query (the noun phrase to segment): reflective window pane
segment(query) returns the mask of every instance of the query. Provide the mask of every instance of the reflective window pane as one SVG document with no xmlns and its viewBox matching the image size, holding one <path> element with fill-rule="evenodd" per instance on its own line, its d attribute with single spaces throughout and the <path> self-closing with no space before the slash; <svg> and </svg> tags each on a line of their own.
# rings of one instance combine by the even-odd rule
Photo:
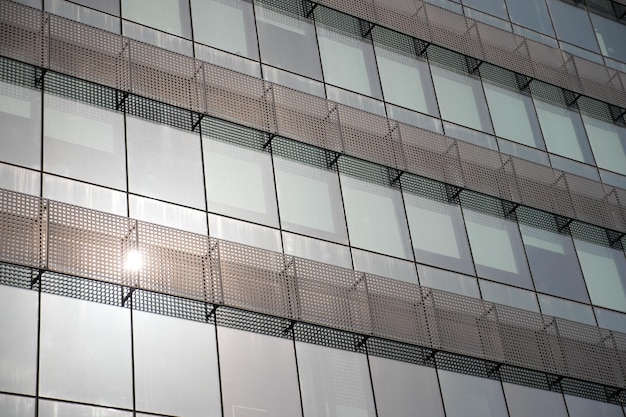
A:
<svg viewBox="0 0 626 417">
<path fill-rule="evenodd" d="M 102 11 L 103 12 L 114 15 L 119 16 L 120 12 L 120 7 L 119 0 L 71 0 L 75 3 Z"/>
<path fill-rule="evenodd" d="M 161 48 L 191 57 L 193 54 L 193 43 L 189 40 L 145 26 L 132 22 L 124 20 L 122 23 L 122 34 L 129 38 Z"/>
<path fill-rule="evenodd" d="M 38 172 L 10 165 L 0 163 L 0 188 L 27 194 L 38 196 L 40 196 L 40 173 Z"/>
<path fill-rule="evenodd" d="M 220 67 L 227 68 L 232 71 L 238 72 L 258 78 L 261 78 L 261 65 L 256 61 L 249 59 L 213 48 L 199 44 L 194 44 L 195 54 L 196 58 Z"/>
<path fill-rule="evenodd" d="M 130 217 L 135 219 L 201 234 L 207 234 L 207 227 L 206 212 L 195 210 L 180 206 L 138 196 L 129 195 L 129 209 Z"/>
<path fill-rule="evenodd" d="M 209 230 L 210 236 L 226 240 L 262 248 L 273 251 L 278 252 L 282 251 L 280 232 L 275 229 L 225 217 L 209 214 Z"/>
<path fill-rule="evenodd" d="M 505 394 L 510 417 L 544 416 L 559 417 L 568 417 L 564 399 L 561 393 L 538 389 L 504 382 L 503 387 Z"/>
<path fill-rule="evenodd" d="M 191 0 L 191 7 L 193 15 L 194 40 L 231 53 L 258 60 L 258 52 L 253 9 L 252 3 L 245 0 Z"/>
<path fill-rule="evenodd" d="M 129 185 L 129 191 L 151 197 L 201 209 L 205 209 L 204 188 L 202 181 L 202 167 L 199 135 L 127 116 L 128 179 Z"/>
<path fill-rule="evenodd" d="M 375 50 L 385 101 L 420 112 L 438 116 L 438 111 L 428 64 L 423 60 L 412 57 L 377 46 Z"/>
<path fill-rule="evenodd" d="M 0 391 L 35 395 L 37 368 L 37 346 L 38 296 L 37 292 L 1 285 L 0 286 L 0 342 Z M 2 397 L 0 397 L 0 411 L 3 410 Z M 15 409 L 20 409 L 21 405 L 15 405 Z M 13 414 L 1 414 L 9 416 Z"/>
<path fill-rule="evenodd" d="M 48 11 L 53 14 L 77 21 L 85 24 L 116 33 L 120 33 L 120 19 L 98 11 L 76 5 L 63 0 L 44 0 L 44 10 Z"/>
<path fill-rule="evenodd" d="M 18 396 L 13 396 L 5 394 L 0 394 L 0 415 L 14 417 L 35 417 L 35 400 L 31 398 L 27 398 Z"/>
<path fill-rule="evenodd" d="M 626 333 L 626 315 L 612 311 L 605 310 L 600 308 L 594 308 L 595 313 L 598 324 L 598 326 L 604 328 L 624 333 Z"/>
<path fill-rule="evenodd" d="M 534 292 L 508 286 L 483 280 L 479 280 L 482 297 L 484 300 L 499 304 L 507 305 L 512 307 L 535 312 L 539 312 L 539 306 Z"/>
<path fill-rule="evenodd" d="M 138 311 L 133 311 L 133 332 L 136 409 L 163 414 L 178 415 L 191 417 L 212 416 L 221 416 L 220 398 L 215 331 L 215 327 L 211 325 Z"/>
<path fill-rule="evenodd" d="M 511 21 L 534 30 L 551 36 L 555 36 L 545 0 L 506 0 Z"/>
<path fill-rule="evenodd" d="M 462 0 L 462 3 L 465 5 L 493 15 L 498 17 L 502 19 L 508 19 L 507 9 L 505 5 L 504 0 Z"/>
<path fill-rule="evenodd" d="M 263 65 L 263 77 L 264 79 L 273 83 L 320 97 L 324 98 L 326 96 L 323 82 L 318 81 L 285 71 L 267 65 Z"/>
<path fill-rule="evenodd" d="M 39 405 L 39 417 L 132 417 L 132 412 L 127 412 L 106 408 L 59 402 L 44 400 L 40 400 Z"/>
<path fill-rule="evenodd" d="M 562 299 L 541 294 L 538 294 L 538 297 L 542 313 L 548 315 L 587 324 L 595 326 L 596 323 L 593 312 L 590 306 Z"/>
<path fill-rule="evenodd" d="M 341 267 L 346 268 L 352 268 L 352 263 L 350 249 L 346 246 L 336 244 L 315 239 L 286 232 L 282 232 L 284 253 L 287 254 Z"/>
<path fill-rule="evenodd" d="M 444 417 L 444 412 L 435 369 L 378 357 L 370 356 L 369 359 L 376 402 L 378 417 L 394 417 L 415 415 L 418 409 L 420 415 L 431 417 Z"/>
<path fill-rule="evenodd" d="M 296 347 L 303 407 L 305 417 L 375 417 L 376 415 L 366 355 L 300 342 L 296 342 Z"/>
<path fill-rule="evenodd" d="M 347 244 L 347 233 L 337 172 L 323 169 L 275 156 L 274 165 L 282 229 L 341 243 Z"/>
<path fill-rule="evenodd" d="M 596 401 L 581 397 L 568 395 L 564 395 L 569 413 L 569 417 L 586 417 L 590 416 L 599 417 L 623 417 L 622 410 L 619 405 Z"/>
<path fill-rule="evenodd" d="M 507 417 L 508 415 L 500 381 L 487 379 L 443 370 L 439 370 L 438 373 L 447 417 Z"/>
<path fill-rule="evenodd" d="M 486 102 L 480 79 L 468 75 L 431 65 L 431 70 L 440 110 L 442 118 L 458 124 L 489 133 L 493 133 Z"/>
<path fill-rule="evenodd" d="M 480 298 L 480 294 L 478 284 L 476 278 L 422 265 L 418 265 L 418 273 L 420 284 L 426 287 L 459 294 L 475 298 Z"/>
<path fill-rule="evenodd" d="M 6 83 L 0 81 L 0 122 L 3 132 L 0 136 L 0 157 L 1 161 L 36 169 L 40 169 L 41 146 L 41 91 Z"/>
<path fill-rule="evenodd" d="M 132 373 L 130 314 L 128 309 L 48 294 L 41 294 L 40 386 L 39 392 L 42 396 L 124 408 L 131 408 L 133 404 L 132 395 Z"/>
<path fill-rule="evenodd" d="M 596 52 L 600 52 L 588 14 L 583 8 L 576 7 L 560 0 L 546 0 L 549 8 L 558 38 L 562 40 Z"/>
<path fill-rule="evenodd" d="M 222 390 L 224 405 L 224 416 L 228 417 L 251 416 L 295 417 L 302 416 L 293 341 L 284 339 L 222 327 L 218 327 L 218 336 L 220 351 L 220 363 Z M 271 384 L 267 379 L 271 374 Z"/>
<path fill-rule="evenodd" d="M 126 194 L 122 192 L 62 178 L 50 175 L 44 174 L 43 189 L 43 197 L 53 200 L 105 212 L 123 216 L 127 216 L 127 207 Z"/>
<path fill-rule="evenodd" d="M 582 117 L 592 150 L 598 167 L 607 169 L 621 174 L 626 175 L 626 128 L 583 115 Z"/>
<path fill-rule="evenodd" d="M 353 260 L 354 264 L 354 269 L 360 271 L 375 275 L 381 276 L 411 283 L 418 284 L 417 274 L 414 262 L 406 261 L 356 249 L 352 249 Z"/>
<path fill-rule="evenodd" d="M 203 137 L 203 146 L 206 182 L 208 206 L 209 211 L 276 227 L 278 226 L 278 219 L 276 197 L 272 171 L 272 161 L 269 153 L 258 151 Z"/>
<path fill-rule="evenodd" d="M 617 22 L 603 17 L 594 13 L 589 13 L 595 30 L 595 32 L 602 54 L 615 59 L 626 62 L 626 43 L 622 41 L 626 38 L 626 26 L 621 22 Z"/>
<path fill-rule="evenodd" d="M 159 30 L 190 39 L 191 34 L 189 4 L 188 0 L 121 0 L 122 10 L 122 16 L 126 19 L 135 21 L 139 23 Z"/>
<path fill-rule="evenodd" d="M 408 259 L 412 259 L 406 221 L 401 194 L 397 190 L 366 182 L 341 174 L 341 183 L 351 245 L 389 255 Z"/>
<path fill-rule="evenodd" d="M 373 47 L 371 43 L 335 32 L 320 25 L 317 25 L 318 40 L 325 81 L 328 83 L 379 99 L 382 99 Z"/>
</svg>

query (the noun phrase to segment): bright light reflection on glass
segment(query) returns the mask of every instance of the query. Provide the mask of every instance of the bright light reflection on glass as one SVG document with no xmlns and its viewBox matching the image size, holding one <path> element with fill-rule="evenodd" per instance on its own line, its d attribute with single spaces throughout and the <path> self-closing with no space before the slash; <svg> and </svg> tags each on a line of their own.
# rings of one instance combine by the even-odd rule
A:
<svg viewBox="0 0 626 417">
<path fill-rule="evenodd" d="M 131 249 L 127 254 L 125 263 L 124 264 L 124 268 L 132 272 L 136 272 L 140 270 L 143 264 L 142 254 L 135 249 Z"/>
</svg>

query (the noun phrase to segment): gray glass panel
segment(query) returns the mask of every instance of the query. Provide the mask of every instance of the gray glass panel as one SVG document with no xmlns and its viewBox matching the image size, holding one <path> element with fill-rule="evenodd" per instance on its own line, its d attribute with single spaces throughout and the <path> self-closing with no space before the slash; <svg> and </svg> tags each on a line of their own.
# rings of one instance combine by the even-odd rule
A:
<svg viewBox="0 0 626 417">
<path fill-rule="evenodd" d="M 582 121 L 579 113 L 538 100 L 534 100 L 540 124 L 548 152 L 553 153 L 586 163 L 593 164 L 593 159 Z"/>
<path fill-rule="evenodd" d="M 602 54 L 621 61 L 626 61 L 626 42 L 623 41 L 626 39 L 626 26 L 621 22 L 610 20 L 594 13 L 590 13 L 591 18 Z"/>
<path fill-rule="evenodd" d="M 485 214 L 464 209 L 463 211 L 476 271 L 478 276 L 491 279 L 496 281 L 529 289 L 533 288 L 521 238 L 518 229 L 517 223 Z"/>
<path fill-rule="evenodd" d="M 474 270 L 460 207 L 456 205 L 447 204 L 405 192 L 403 193 L 415 257 L 417 261 L 472 275 L 474 274 Z"/>
<path fill-rule="evenodd" d="M 626 189 L 626 176 L 617 174 L 603 170 L 599 170 L 601 179 L 605 184 L 607 184 Z"/>
<path fill-rule="evenodd" d="M 603 246 L 592 243 L 574 239 L 576 249 L 592 303 L 599 306 L 626 312 L 626 259 L 622 251 L 608 248 Z"/>
<path fill-rule="evenodd" d="M 362 181 L 345 175 L 341 175 L 341 182 L 348 227 L 351 245 L 365 249 L 393 256 L 409 259 L 413 259 L 408 233 L 408 229 L 400 191 Z"/>
<path fill-rule="evenodd" d="M 0 163 L 0 188 L 23 193 L 38 196 L 40 196 L 40 173 L 38 172 L 5 164 Z"/>
<path fill-rule="evenodd" d="M 126 193 L 71 180 L 66 179 L 50 175 L 44 174 L 43 185 L 43 197 L 62 202 L 87 208 L 119 215 L 123 216 L 127 216 L 127 198 Z"/>
<path fill-rule="evenodd" d="M 130 314 L 128 309 L 42 293 L 41 300 L 40 380 L 39 394 L 43 396 L 116 407 L 131 408 L 133 404 L 132 395 L 132 371 Z"/>
<path fill-rule="evenodd" d="M 220 363 L 222 390 L 225 417 L 293 417 L 302 416 L 293 341 L 279 338 L 222 327 L 218 327 L 218 337 L 220 353 Z"/>
<path fill-rule="evenodd" d="M 40 400 L 39 405 L 39 417 L 132 417 L 132 412 L 126 412 L 112 409 L 75 404 L 60 402 L 56 402 L 45 400 Z"/>
<path fill-rule="evenodd" d="M 201 234 L 207 234 L 207 221 L 205 212 L 191 209 L 173 204 L 166 203 L 151 199 L 130 195 L 129 198 L 129 209 L 130 217 L 135 219 Z"/>
<path fill-rule="evenodd" d="M 124 125 L 123 114 L 48 94 L 44 94 L 44 171 L 121 190 L 126 188 Z"/>
<path fill-rule="evenodd" d="M 241 0 L 191 0 L 191 7 L 193 14 L 194 41 L 203 43 L 231 53 L 258 60 L 259 56 L 258 51 L 253 8 L 252 2 Z"/>
<path fill-rule="evenodd" d="M 565 395 L 565 400 L 569 413 L 569 417 L 587 417 L 591 416 L 598 417 L 623 417 L 624 415 L 620 406 L 615 404 L 597 401 L 577 396 Z"/>
<path fill-rule="evenodd" d="M 38 296 L 37 292 L 0 285 L 0 336 L 0 391 L 35 395 L 37 364 L 37 346 Z M 2 410 L 2 401 L 0 396 L 0 410 Z M 1 413 L 0 415 L 10 415 Z"/>
<path fill-rule="evenodd" d="M 213 48 L 199 44 L 194 44 L 195 55 L 197 59 L 225 68 L 255 77 L 260 78 L 261 76 L 261 66 L 258 62 Z"/>
<path fill-rule="evenodd" d="M 594 308 L 595 313 L 598 324 L 598 326 L 604 328 L 624 333 L 626 333 L 626 315 L 619 313 L 598 308 Z"/>
<path fill-rule="evenodd" d="M 468 375 L 441 370 L 438 373 L 447 417 L 507 417 L 508 415 L 500 381 L 481 378 Z"/>
<path fill-rule="evenodd" d="M 568 417 L 564 399 L 561 393 L 538 389 L 508 383 L 504 382 L 503 385 L 510 417 L 544 416 L 557 417 Z"/>
<path fill-rule="evenodd" d="M 545 150 L 541 136 L 541 132 L 539 126 L 532 99 L 528 96 L 494 85 L 488 83 L 484 83 L 484 88 L 491 115 L 494 125 L 496 135 L 525 145 Z"/>
<path fill-rule="evenodd" d="M 151 412 L 189 417 L 212 416 L 221 416 L 220 398 L 215 329 L 213 325 L 137 311 L 133 311 L 133 332 L 136 409 Z"/>
<path fill-rule="evenodd" d="M 390 118 L 406 124 L 418 127 L 438 133 L 443 134 L 443 130 L 442 123 L 440 119 L 415 112 L 389 104 L 386 105 L 387 114 Z"/>
<path fill-rule="evenodd" d="M 554 36 L 554 32 L 546 4 L 544 0 L 506 0 L 511 21 L 539 32 L 552 36 Z"/>
<path fill-rule="evenodd" d="M 44 5 L 44 9 L 50 13 L 65 17 L 85 24 L 116 33 L 120 33 L 120 19 L 98 11 L 72 4 L 63 0 L 45 0 Z M 119 2 L 118 4 L 118 15 L 119 13 Z"/>
<path fill-rule="evenodd" d="M 274 166 L 282 229 L 291 231 L 345 244 L 347 243 L 347 233 L 343 208 L 341 204 L 341 194 L 337 172 L 322 169 L 279 157 L 274 157 Z"/>
<path fill-rule="evenodd" d="M 286 87 L 324 98 L 326 96 L 323 82 L 316 81 L 305 77 L 265 65 L 263 65 L 263 78 L 266 80 L 276 84 L 286 86 Z"/>
<path fill-rule="evenodd" d="M 378 357 L 370 356 L 369 359 L 378 417 L 420 416 L 437 417 L 444 417 L 443 407 L 438 384 L 437 375 L 434 369 Z"/>
<path fill-rule="evenodd" d="M 585 10 L 566 3 L 560 0 L 546 0 L 549 8 L 558 38 L 565 41 L 585 48 L 599 53 L 599 50 L 589 16 Z"/>
<path fill-rule="evenodd" d="M 498 17 L 495 17 L 491 15 L 468 7 L 464 7 L 464 15 L 470 18 L 487 24 L 494 27 L 510 32 L 512 32 L 511 22 Z M 485 0 L 478 0 L 483 1 Z"/>
<path fill-rule="evenodd" d="M 534 292 L 508 286 L 483 280 L 479 280 L 482 297 L 484 300 L 513 307 L 530 311 L 539 312 L 539 306 Z"/>
<path fill-rule="evenodd" d="M 497 142 L 501 153 L 505 153 L 514 156 L 544 165 L 550 166 L 550 160 L 547 153 L 534 148 L 532 148 L 502 139 L 498 139 Z"/>
<path fill-rule="evenodd" d="M 199 135 L 175 129 L 165 125 L 156 124 L 132 117 L 127 117 L 127 134 L 129 191 L 151 197 L 201 209 L 205 209 L 204 187 L 202 183 L 202 164 Z"/>
<path fill-rule="evenodd" d="M 596 323 L 593 312 L 590 306 L 562 299 L 541 294 L 538 294 L 538 297 L 542 313 L 551 316 L 557 317 L 596 326 Z"/>
<path fill-rule="evenodd" d="M 307 19 L 294 17 L 258 6 L 256 8 L 257 29 L 262 62 L 318 80 L 322 80 L 321 64 L 317 44 L 315 26 Z"/>
<path fill-rule="evenodd" d="M 157 30 L 132 22 L 124 20 L 122 24 L 122 32 L 124 36 L 146 43 L 178 53 L 193 57 L 193 43 L 189 40 Z"/>
<path fill-rule="evenodd" d="M 494 150 L 498 150 L 496 138 L 491 135 L 444 121 L 443 125 L 446 135 L 479 146 Z"/>
<path fill-rule="evenodd" d="M 286 232 L 282 232 L 284 250 L 285 254 L 296 256 L 312 260 L 345 268 L 352 268 L 352 263 L 350 249 L 346 246 L 340 245 Z"/>
<path fill-rule="evenodd" d="M 418 284 L 417 272 L 413 262 L 406 261 L 381 255 L 363 251 L 356 249 L 352 249 L 354 268 L 356 270 L 376 275 L 411 283 Z"/>
<path fill-rule="evenodd" d="M 385 106 L 382 101 L 346 90 L 328 85 L 326 85 L 326 95 L 328 100 L 332 101 L 356 108 L 385 117 Z"/>
<path fill-rule="evenodd" d="M 35 399 L 29 398 L 0 394 L 0 415 L 10 417 L 35 417 Z"/>
<path fill-rule="evenodd" d="M 570 236 L 528 226 L 520 223 L 520 229 L 536 290 L 542 292 L 583 302 L 589 302 L 589 299 L 572 240 Z"/>
<path fill-rule="evenodd" d="M 564 158 L 551 154 L 550 153 L 549 157 L 552 167 L 561 171 L 568 172 L 573 174 L 591 179 L 595 181 L 600 181 L 600 177 L 598 171 L 596 167 L 579 162 Z"/>
<path fill-rule="evenodd" d="M 626 128 L 610 123 L 605 122 L 588 116 L 583 115 L 582 117 L 592 150 L 598 167 L 607 169 L 621 174 L 626 175 Z"/>
<path fill-rule="evenodd" d="M 329 348 L 301 342 L 296 342 L 296 347 L 303 408 L 305 417 L 375 417 L 376 415 L 367 361 L 367 357 L 362 354 Z"/>
<path fill-rule="evenodd" d="M 277 204 L 272 171 L 272 161 L 269 153 L 254 150 L 203 137 L 203 147 L 208 207 L 209 211 L 276 227 L 278 226 Z"/>
<path fill-rule="evenodd" d="M 209 214 L 209 230 L 210 236 L 261 248 L 277 252 L 282 252 L 280 232 L 275 229 L 229 218 L 215 215 Z"/>
<path fill-rule="evenodd" d="M 189 4 L 188 0 L 121 0 L 122 8 L 122 15 L 125 19 L 132 20 L 150 27 L 190 39 L 191 35 L 190 17 Z"/>
<path fill-rule="evenodd" d="M 318 40 L 325 81 L 328 83 L 379 99 L 382 99 L 381 89 L 379 81 L 373 47 L 371 43 L 341 34 L 317 24 Z"/>
<path fill-rule="evenodd" d="M 443 119 L 468 127 L 493 134 L 493 132 L 486 101 L 480 80 L 471 76 L 431 65 L 431 70 L 440 110 Z"/>
<path fill-rule="evenodd" d="M 388 50 L 383 47 L 376 46 L 375 50 L 385 101 L 405 107 L 409 109 L 433 115 L 439 116 L 429 67 L 426 61 Z"/>
<path fill-rule="evenodd" d="M 2 126 L 2 135 L 0 135 L 0 157 L 1 161 L 36 169 L 40 169 L 41 146 L 41 91 L 29 89 L 0 81 L 0 126 Z"/>
<path fill-rule="evenodd" d="M 119 0 L 71 0 L 72 2 L 96 9 L 106 13 L 114 15 L 119 16 L 120 12 L 120 4 Z"/>
<path fill-rule="evenodd" d="M 422 265 L 417 265 L 420 284 L 426 287 L 459 294 L 475 298 L 480 298 L 480 294 L 478 284 L 476 278 Z"/>
<path fill-rule="evenodd" d="M 465 5 L 499 17 L 503 19 L 508 19 L 507 9 L 505 5 L 504 0 L 462 0 L 462 3 Z"/>
</svg>

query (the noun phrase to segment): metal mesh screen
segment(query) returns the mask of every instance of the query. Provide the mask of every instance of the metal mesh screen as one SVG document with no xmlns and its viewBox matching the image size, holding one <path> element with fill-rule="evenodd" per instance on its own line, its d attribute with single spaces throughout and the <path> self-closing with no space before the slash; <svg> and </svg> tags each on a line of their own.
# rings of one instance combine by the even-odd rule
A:
<svg viewBox="0 0 626 417">
<path fill-rule="evenodd" d="M 33 8 L 27 7 L 8 1 L 0 1 L 0 50 L 2 54 L 24 62 L 45 68 L 49 67 L 49 19 L 50 15 Z"/>
</svg>

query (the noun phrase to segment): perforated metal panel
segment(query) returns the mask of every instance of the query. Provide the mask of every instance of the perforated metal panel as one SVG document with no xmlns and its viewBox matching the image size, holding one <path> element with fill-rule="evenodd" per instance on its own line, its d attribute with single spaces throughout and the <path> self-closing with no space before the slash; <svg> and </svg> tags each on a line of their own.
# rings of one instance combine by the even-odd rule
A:
<svg viewBox="0 0 626 417">
<path fill-rule="evenodd" d="M 41 291 L 47 293 L 105 304 L 123 307 L 124 288 L 114 284 L 50 272 L 45 272 L 41 279 Z"/>
<path fill-rule="evenodd" d="M 49 202 L 49 235 L 48 268 L 53 271 L 66 274 L 81 276 L 124 285 L 136 286 L 136 277 L 131 264 L 136 258 L 137 245 L 136 234 L 136 222 L 130 219 L 56 202 Z"/>
<path fill-rule="evenodd" d="M 466 54 L 478 59 L 483 59 L 483 53 L 481 45 L 478 38 L 478 34 L 475 22 L 460 15 L 451 12 L 442 8 L 426 3 L 425 2 L 423 7 L 426 13 L 428 25 L 430 29 L 431 38 L 426 40 L 454 51 L 461 53 Z"/>
<path fill-rule="evenodd" d="M 201 112 L 206 112 L 204 84 L 204 76 L 202 63 L 190 57 L 172 52 L 143 43 L 130 40 L 130 51 L 131 63 L 130 67 L 132 92 L 139 95 L 148 97 L 183 108 Z"/>
<path fill-rule="evenodd" d="M 27 7 L 8 1 L 0 1 L 0 50 L 2 55 L 6 56 L 41 67 L 47 68 L 49 64 L 49 15 L 33 8 Z"/>
<path fill-rule="evenodd" d="M 295 263 L 301 318 L 304 321 L 322 325 L 331 325 L 336 328 L 367 334 L 372 333 L 372 325 L 364 275 L 353 270 L 336 267 L 295 257 Z"/>
<path fill-rule="evenodd" d="M 618 71 L 608 67 L 605 67 L 596 63 L 577 56 L 571 56 L 576 68 L 577 72 L 580 78 L 582 88 L 581 92 L 592 97 L 600 97 L 605 101 L 612 103 L 618 103 L 623 102 L 624 88 L 618 76 Z"/>
<path fill-rule="evenodd" d="M 425 24 L 426 20 L 426 16 L 422 1 L 409 0 L 374 0 L 374 3 L 379 24 L 386 27 L 393 28 L 403 33 L 419 38 L 429 37 L 428 32 L 428 26 Z"/>
<path fill-rule="evenodd" d="M 581 221 L 593 223 L 604 227 L 611 228 L 615 228 L 615 220 L 608 203 L 603 184 L 586 178 L 567 173 L 564 173 L 574 210 L 576 218 Z"/>
<path fill-rule="evenodd" d="M 163 294 L 140 290 L 135 290 L 130 297 L 133 309 L 173 317 L 201 322 L 213 322 L 213 317 L 210 316 L 213 309 L 212 305 L 201 302 Z"/>
<path fill-rule="evenodd" d="M 476 22 L 479 38 L 483 45 L 484 60 L 492 64 L 511 69 L 514 68 L 516 72 L 529 75 L 533 74 L 533 68 L 530 59 L 530 55 L 526 46 L 526 39 L 520 36 L 499 29 L 481 22 Z"/>
<path fill-rule="evenodd" d="M 50 69 L 125 91 L 130 90 L 129 67 L 130 58 L 129 51 L 129 40 L 119 35 L 54 15 L 49 15 L 50 23 Z"/>
<path fill-rule="evenodd" d="M 47 202 L 32 196 L 0 190 L 0 258 L 4 261 L 38 268 L 45 267 L 47 260 Z"/>
<path fill-rule="evenodd" d="M 224 241 L 220 241 L 218 245 L 224 304 L 245 309 L 286 318 L 298 318 L 298 307 L 295 283 L 294 261 L 292 257 L 277 253 Z"/>
</svg>

